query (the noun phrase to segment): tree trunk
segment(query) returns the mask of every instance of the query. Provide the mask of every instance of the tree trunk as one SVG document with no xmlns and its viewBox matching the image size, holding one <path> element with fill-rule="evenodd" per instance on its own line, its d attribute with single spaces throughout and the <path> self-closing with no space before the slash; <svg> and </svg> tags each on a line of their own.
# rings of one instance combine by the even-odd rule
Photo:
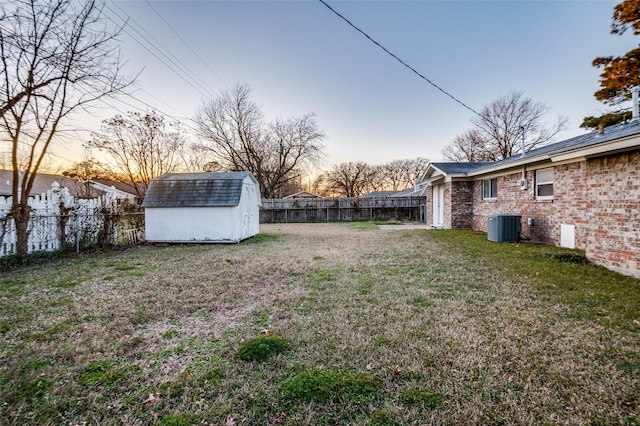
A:
<svg viewBox="0 0 640 426">
<path fill-rule="evenodd" d="M 11 215 L 14 220 L 17 236 L 16 249 L 17 255 L 26 255 L 28 252 L 28 227 L 31 209 L 31 207 L 23 203 L 19 203 L 16 205 L 12 206 Z"/>
</svg>

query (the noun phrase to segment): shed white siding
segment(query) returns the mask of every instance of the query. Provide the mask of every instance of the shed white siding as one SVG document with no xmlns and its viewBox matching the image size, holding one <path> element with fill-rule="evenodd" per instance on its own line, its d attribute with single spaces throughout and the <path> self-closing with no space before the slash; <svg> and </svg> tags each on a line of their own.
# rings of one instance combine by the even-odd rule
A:
<svg viewBox="0 0 640 426">
<path fill-rule="evenodd" d="M 259 233 L 259 208 L 261 204 L 261 200 L 259 188 L 255 179 L 250 173 L 240 177 L 241 183 L 240 195 L 236 205 L 193 206 L 175 205 L 184 200 L 179 200 L 175 202 L 171 200 L 160 202 L 151 200 L 145 208 L 145 229 L 147 241 L 156 242 L 188 242 L 235 243 L 254 236 Z M 194 175 L 193 183 L 205 179 L 229 179 L 229 174 L 220 173 Z M 165 184 L 165 190 L 171 186 L 171 177 L 164 177 L 162 185 L 156 185 L 156 190 L 160 190 Z M 175 178 L 183 182 L 189 179 L 189 175 L 180 175 Z M 220 194 L 211 194 L 212 198 Z M 199 182 L 193 185 L 201 185 Z"/>
</svg>

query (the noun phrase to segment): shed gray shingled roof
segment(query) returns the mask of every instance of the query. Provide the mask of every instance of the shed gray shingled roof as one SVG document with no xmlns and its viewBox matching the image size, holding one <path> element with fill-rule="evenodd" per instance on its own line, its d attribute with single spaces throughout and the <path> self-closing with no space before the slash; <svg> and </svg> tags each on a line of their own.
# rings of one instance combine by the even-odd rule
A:
<svg viewBox="0 0 640 426">
<path fill-rule="evenodd" d="M 248 175 L 255 180 L 250 172 L 241 172 L 166 174 L 152 180 L 146 193 L 142 207 L 210 207 L 235 206 L 239 205 L 242 192 L 243 182 Z"/>
</svg>

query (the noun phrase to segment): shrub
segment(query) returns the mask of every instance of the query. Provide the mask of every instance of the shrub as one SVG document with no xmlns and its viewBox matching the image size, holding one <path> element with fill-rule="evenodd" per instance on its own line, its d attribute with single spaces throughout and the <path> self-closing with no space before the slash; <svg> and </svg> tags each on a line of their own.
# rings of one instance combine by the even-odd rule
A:
<svg viewBox="0 0 640 426">
<path fill-rule="evenodd" d="M 252 361 L 263 362 L 272 356 L 285 351 L 289 349 L 289 344 L 287 340 L 283 338 L 275 336 L 261 336 L 245 342 L 238 348 L 237 355 L 242 361 Z"/>
</svg>

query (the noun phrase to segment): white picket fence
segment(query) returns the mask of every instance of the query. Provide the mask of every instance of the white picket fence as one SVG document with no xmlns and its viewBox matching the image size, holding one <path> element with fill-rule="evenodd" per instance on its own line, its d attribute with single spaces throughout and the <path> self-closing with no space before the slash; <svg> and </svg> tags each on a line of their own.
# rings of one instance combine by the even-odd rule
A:
<svg viewBox="0 0 640 426">
<path fill-rule="evenodd" d="M 108 192 L 102 197 L 91 199 L 78 199 L 71 195 L 67 189 L 54 182 L 49 190 L 45 193 L 29 197 L 28 204 L 32 209 L 29 225 L 28 252 L 43 251 L 54 251 L 62 248 L 63 244 L 67 246 L 74 246 L 78 249 L 85 246 L 95 245 L 98 241 L 99 234 L 105 230 L 104 222 L 107 215 L 117 213 L 117 201 L 115 192 Z M 13 220 L 9 215 L 12 203 L 12 197 L 0 197 L 0 257 L 16 253 L 17 234 Z M 113 227 L 112 232 L 108 237 L 113 243 L 118 242 L 117 227 Z M 133 238 L 140 239 L 139 229 L 128 229 L 126 235 L 133 234 Z"/>
</svg>

